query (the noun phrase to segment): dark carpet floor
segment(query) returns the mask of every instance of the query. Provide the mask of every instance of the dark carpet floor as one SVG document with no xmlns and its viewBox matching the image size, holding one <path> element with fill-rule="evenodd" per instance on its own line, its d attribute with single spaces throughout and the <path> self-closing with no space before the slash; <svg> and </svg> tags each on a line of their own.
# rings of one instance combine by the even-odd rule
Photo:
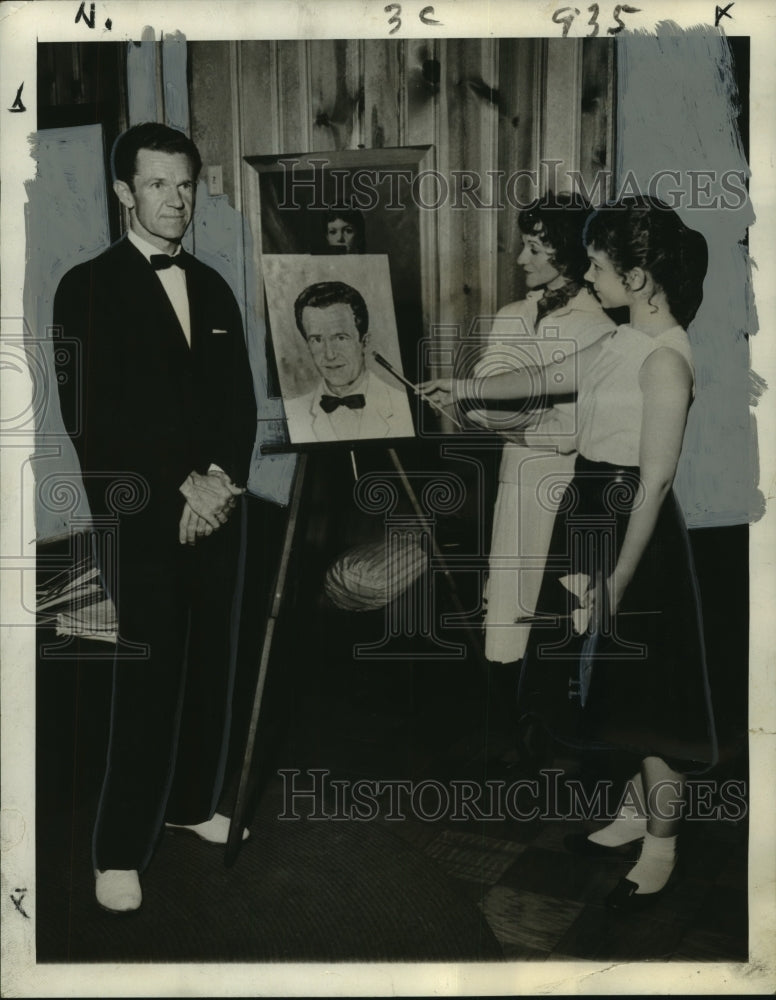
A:
<svg viewBox="0 0 776 1000">
<path fill-rule="evenodd" d="M 267 790 L 252 823 L 252 834 L 232 867 L 224 867 L 222 849 L 185 832 L 165 832 L 151 865 L 142 878 L 144 905 L 137 913 L 115 917 L 97 907 L 89 855 L 91 813 L 79 810 L 72 825 L 51 823 L 39 832 L 37 956 L 39 962 L 106 962 L 441 961 L 447 962 L 493 960 L 504 956 L 480 909 L 413 845 L 375 823 L 277 819 L 283 807 L 278 786 Z"/>
<path fill-rule="evenodd" d="M 38 669 L 36 953 L 40 962 L 330 961 L 661 960 L 700 962 L 745 962 L 748 948 L 746 816 L 688 825 L 684 841 L 685 876 L 667 897 L 639 918 L 613 919 L 603 906 L 604 895 L 627 870 L 628 861 L 605 863 L 571 858 L 563 849 L 563 834 L 580 829 L 579 820 L 458 819 L 447 814 L 432 822 L 407 814 L 399 823 L 387 820 L 384 806 L 374 820 L 284 820 L 281 769 L 326 770 L 331 778 L 451 782 L 519 779 L 519 772 L 502 774 L 489 763 L 513 738 L 497 682 L 468 661 L 418 662 L 404 652 L 394 660 L 355 663 L 352 643 L 373 638 L 365 618 L 334 616 L 286 629 L 271 668 L 260 728 L 250 839 L 232 868 L 224 867 L 222 850 L 183 834 L 165 834 L 143 879 L 145 902 L 139 914 L 117 920 L 95 906 L 89 851 L 91 825 L 105 758 L 110 684 L 108 649 L 84 642 L 71 659 L 41 659 Z M 695 533 L 702 582 L 706 587 L 708 638 L 723 729 L 723 760 L 709 777 L 746 783 L 746 672 L 730 670 L 741 641 L 721 612 L 729 591 L 712 572 L 723 555 L 729 570 L 743 540 L 727 533 Z M 239 762 L 255 676 L 255 653 L 263 615 L 246 618 L 244 670 L 238 682 L 232 774 Z M 595 780 L 580 761 L 555 758 L 551 766 Z M 600 761 L 597 773 L 607 776 L 614 761 Z"/>
</svg>

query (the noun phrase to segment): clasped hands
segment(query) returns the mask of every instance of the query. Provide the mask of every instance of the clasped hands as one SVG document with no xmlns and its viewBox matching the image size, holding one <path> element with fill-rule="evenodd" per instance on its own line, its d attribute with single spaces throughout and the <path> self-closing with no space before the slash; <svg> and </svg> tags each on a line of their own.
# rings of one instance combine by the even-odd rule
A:
<svg viewBox="0 0 776 1000">
<path fill-rule="evenodd" d="M 211 535 L 217 529 L 227 522 L 235 506 L 237 497 L 244 493 L 244 489 L 236 486 L 227 474 L 219 469 L 212 469 L 206 474 L 192 472 L 181 486 L 179 491 L 187 498 L 179 524 L 179 543 L 193 545 L 198 538 Z"/>
</svg>

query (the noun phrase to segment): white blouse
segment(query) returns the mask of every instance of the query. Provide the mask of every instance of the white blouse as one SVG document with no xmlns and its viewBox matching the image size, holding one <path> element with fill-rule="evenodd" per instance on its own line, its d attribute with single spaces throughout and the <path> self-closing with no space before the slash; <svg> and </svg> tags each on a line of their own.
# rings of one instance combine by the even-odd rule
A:
<svg viewBox="0 0 776 1000">
<path fill-rule="evenodd" d="M 638 466 L 643 409 L 643 396 L 639 381 L 640 371 L 646 359 L 656 350 L 668 346 L 686 359 L 694 378 L 691 347 L 685 330 L 677 325 L 656 336 L 651 336 L 625 324 L 602 342 L 596 355 L 580 373 L 577 409 L 579 425 L 578 452 L 589 460 L 632 466 Z"/>
<path fill-rule="evenodd" d="M 503 307 L 496 316 L 487 337 L 487 343 L 473 371 L 475 378 L 523 368 L 527 365 L 558 364 L 558 351 L 565 357 L 566 368 L 573 370 L 579 353 L 614 332 L 615 326 L 589 290 L 584 287 L 562 307 L 548 314 L 537 324 L 536 317 L 541 291 L 530 291 L 525 299 Z M 518 483 L 518 467 L 526 457 L 535 455 L 537 449 L 568 454 L 576 449 L 578 421 L 576 401 L 545 403 L 545 408 L 518 412 L 477 410 L 467 413 L 469 419 L 492 430 L 499 431 L 506 440 L 500 474 L 500 481 Z M 510 432 L 519 428 L 521 444 L 510 443 Z"/>
</svg>

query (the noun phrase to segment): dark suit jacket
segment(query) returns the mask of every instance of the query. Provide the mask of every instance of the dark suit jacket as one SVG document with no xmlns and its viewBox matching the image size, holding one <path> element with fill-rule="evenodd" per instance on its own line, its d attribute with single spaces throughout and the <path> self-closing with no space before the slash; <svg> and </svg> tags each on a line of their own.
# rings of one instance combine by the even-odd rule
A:
<svg viewBox="0 0 776 1000">
<path fill-rule="evenodd" d="M 125 238 L 96 258 L 72 269 L 61 281 L 54 302 L 54 323 L 62 327 L 64 337 L 78 342 L 81 357 L 72 363 L 80 367 L 80 379 L 72 367 L 58 372 L 63 419 L 78 452 L 93 516 L 110 512 L 105 489 L 124 471 L 143 477 L 149 492 L 147 506 L 126 521 L 146 533 L 177 543 L 177 525 L 184 501 L 178 489 L 191 471 L 207 472 L 211 462 L 219 465 L 239 486 L 246 483 L 256 428 L 256 410 L 252 382 L 239 309 L 229 286 L 215 271 L 189 255 L 187 282 L 191 322 L 190 348 L 164 288 L 144 256 Z"/>
</svg>

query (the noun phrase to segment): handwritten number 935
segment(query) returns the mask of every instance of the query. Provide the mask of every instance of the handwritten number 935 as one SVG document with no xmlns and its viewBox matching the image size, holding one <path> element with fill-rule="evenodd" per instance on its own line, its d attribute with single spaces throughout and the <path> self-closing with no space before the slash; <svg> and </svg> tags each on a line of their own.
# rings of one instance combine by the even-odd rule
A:
<svg viewBox="0 0 776 1000">
<path fill-rule="evenodd" d="M 552 19 L 554 23 L 563 25 L 562 36 L 566 37 L 576 16 L 580 14 L 580 10 L 575 7 L 562 7 L 553 12 Z M 616 35 L 624 29 L 625 25 L 620 16 L 621 13 L 631 14 L 639 12 L 639 8 L 628 5 L 617 4 L 613 10 L 612 16 L 617 26 L 607 28 L 607 34 Z M 600 28 L 598 21 L 600 10 L 599 4 L 593 3 L 586 10 L 592 15 L 587 24 L 591 26 L 592 30 L 587 37 L 594 37 L 598 35 Z"/>
</svg>

